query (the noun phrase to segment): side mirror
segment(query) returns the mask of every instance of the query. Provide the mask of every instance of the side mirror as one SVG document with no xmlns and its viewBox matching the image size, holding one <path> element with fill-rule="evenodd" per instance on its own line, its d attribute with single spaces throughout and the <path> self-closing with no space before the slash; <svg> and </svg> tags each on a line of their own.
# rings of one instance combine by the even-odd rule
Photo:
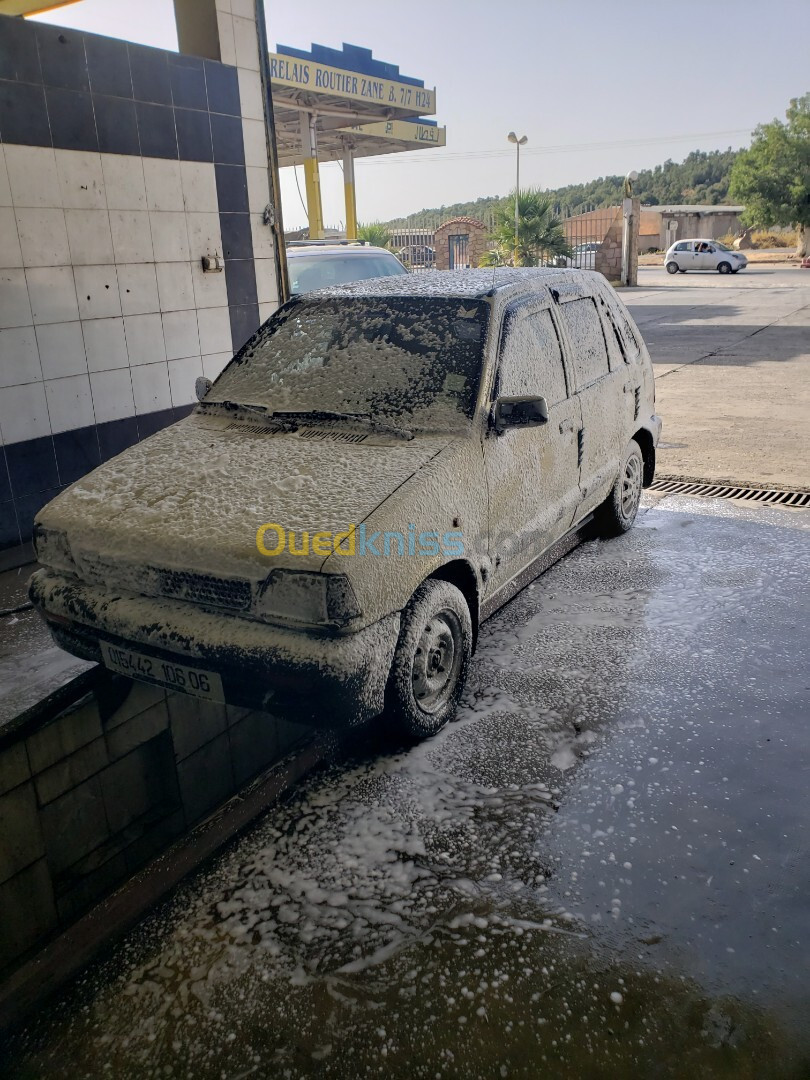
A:
<svg viewBox="0 0 810 1080">
<path fill-rule="evenodd" d="M 546 399 L 542 397 L 502 397 L 496 400 L 494 408 L 494 426 L 498 435 L 510 428 L 540 426 L 548 421 L 548 408 Z"/>
<path fill-rule="evenodd" d="M 204 376 L 198 376 L 195 381 L 195 393 L 198 401 L 203 401 L 212 386 L 212 380 Z"/>
</svg>

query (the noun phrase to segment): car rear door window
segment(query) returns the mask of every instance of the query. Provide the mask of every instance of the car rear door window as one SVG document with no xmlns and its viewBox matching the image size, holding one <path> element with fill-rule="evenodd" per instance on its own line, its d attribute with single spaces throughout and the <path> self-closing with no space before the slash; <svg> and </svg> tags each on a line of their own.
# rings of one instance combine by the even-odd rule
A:
<svg viewBox="0 0 810 1080">
<path fill-rule="evenodd" d="M 566 399 L 567 391 L 561 346 L 549 309 L 528 312 L 523 308 L 507 312 L 504 342 L 502 351 L 498 393 L 504 396 L 544 396 L 550 407 Z"/>
<path fill-rule="evenodd" d="M 593 298 L 588 297 L 562 303 L 559 308 L 571 348 L 571 357 L 578 389 L 582 389 L 596 381 L 609 373 L 609 366 L 607 349 L 601 321 Z"/>
</svg>

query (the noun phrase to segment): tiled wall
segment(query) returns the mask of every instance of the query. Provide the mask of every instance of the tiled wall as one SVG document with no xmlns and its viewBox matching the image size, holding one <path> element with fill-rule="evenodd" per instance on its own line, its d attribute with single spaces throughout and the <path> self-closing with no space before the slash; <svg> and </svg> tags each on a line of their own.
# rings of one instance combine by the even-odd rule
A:
<svg viewBox="0 0 810 1080">
<path fill-rule="evenodd" d="M 225 64 L 0 16 L 0 549 L 26 541 L 36 511 L 61 489 L 103 461 L 187 412 L 193 400 L 196 375 L 215 376 L 233 353 L 278 304 L 272 232 L 262 219 L 270 199 L 258 51 L 253 20 L 232 12 L 234 0 L 222 0 L 218 14 Z M 223 255 L 224 273 L 203 273 L 202 256 Z"/>
</svg>

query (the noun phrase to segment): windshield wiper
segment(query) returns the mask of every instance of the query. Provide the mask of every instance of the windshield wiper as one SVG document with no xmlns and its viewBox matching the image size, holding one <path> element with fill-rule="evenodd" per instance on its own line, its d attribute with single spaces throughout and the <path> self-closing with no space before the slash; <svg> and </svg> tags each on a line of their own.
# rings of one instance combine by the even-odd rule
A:
<svg viewBox="0 0 810 1080">
<path fill-rule="evenodd" d="M 267 415 L 267 406 L 238 403 L 231 400 L 226 399 L 219 401 L 204 401 L 199 404 L 204 407 L 219 406 L 232 411 L 240 410 L 254 412 L 258 413 L 262 415 Z"/>
<path fill-rule="evenodd" d="M 362 424 L 370 428 L 376 433 L 389 435 L 407 440 L 413 439 L 413 434 L 410 430 L 377 421 L 367 414 L 322 410 L 293 410 L 289 411 L 274 411 L 270 416 L 303 422 L 307 420 L 318 421 L 348 421 Z"/>
</svg>

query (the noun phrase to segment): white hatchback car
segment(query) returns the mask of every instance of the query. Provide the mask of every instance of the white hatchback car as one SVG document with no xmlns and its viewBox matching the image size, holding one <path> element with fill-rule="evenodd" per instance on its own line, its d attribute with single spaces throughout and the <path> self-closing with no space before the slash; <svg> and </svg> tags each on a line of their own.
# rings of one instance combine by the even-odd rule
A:
<svg viewBox="0 0 810 1080">
<path fill-rule="evenodd" d="M 716 271 L 722 274 L 735 273 L 747 266 L 747 257 L 742 253 L 730 249 L 717 240 L 695 238 L 679 241 L 670 247 L 665 256 L 664 261 L 668 274 L 684 273 L 690 270 Z"/>
<path fill-rule="evenodd" d="M 122 674 L 217 701 L 258 706 L 317 726 L 361 722 L 385 711 L 389 722 L 412 736 L 430 735 L 450 719 L 461 694 L 479 624 L 576 543 L 577 533 L 588 521 L 605 537 L 632 527 L 642 488 L 652 482 L 661 423 L 654 411 L 653 371 L 647 349 L 627 310 L 601 274 L 583 270 L 429 271 L 361 282 L 295 297 L 257 331 L 214 382 L 199 388 L 203 399 L 190 416 L 109 461 L 64 491 L 37 515 L 34 544 L 42 567 L 32 578 L 30 594 L 60 646 Z"/>
</svg>

